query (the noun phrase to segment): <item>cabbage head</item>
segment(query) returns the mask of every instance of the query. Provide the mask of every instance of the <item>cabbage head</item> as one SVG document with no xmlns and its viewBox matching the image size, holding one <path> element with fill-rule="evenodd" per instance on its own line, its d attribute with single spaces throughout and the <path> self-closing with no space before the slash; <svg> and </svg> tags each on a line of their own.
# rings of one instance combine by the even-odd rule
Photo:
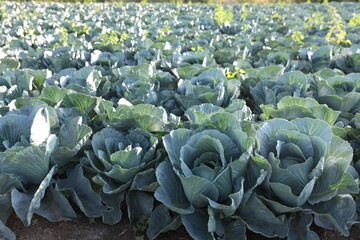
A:
<svg viewBox="0 0 360 240">
<path fill-rule="evenodd" d="M 306 118 L 301 118 L 290 121 L 283 119 L 273 119 L 262 124 L 258 131 L 257 135 L 260 145 L 260 155 L 270 163 L 272 170 L 263 185 L 265 190 L 260 197 L 276 214 L 285 214 L 288 218 L 288 239 L 295 239 L 315 239 L 319 239 L 315 233 L 309 229 L 312 222 L 321 227 L 328 229 L 338 229 L 345 237 L 349 235 L 349 228 L 356 218 L 355 202 L 350 194 L 355 194 L 359 191 L 357 183 L 350 172 L 354 172 L 351 166 L 353 151 L 349 143 L 334 135 L 329 124 L 321 120 Z"/>
<path fill-rule="evenodd" d="M 268 79 L 266 78 L 258 82 L 250 91 L 254 100 L 256 105 L 259 106 L 263 104 L 269 104 L 276 105 L 280 100 L 286 96 L 301 97 L 307 97 L 308 79 L 306 75 L 299 71 L 293 71 L 282 74 L 279 78 Z"/>
<path fill-rule="evenodd" d="M 204 125 L 195 130 L 180 128 L 172 131 L 167 135 L 163 137 L 163 142 L 168 155 L 168 161 L 161 162 L 156 171 L 156 176 L 160 186 L 155 193 L 155 198 L 181 218 L 182 223 L 190 235 L 195 239 L 214 239 L 218 236 L 222 236 L 226 239 L 242 239 L 238 236 L 245 236 L 245 225 L 236 212 L 249 198 L 253 189 L 265 179 L 267 165 L 251 168 L 254 164 L 251 155 L 256 142 L 251 133 L 243 132 L 239 121 L 234 121 L 235 117 L 227 113 L 216 113 L 212 118 L 213 124 Z M 152 223 L 161 220 L 151 218 L 148 233 L 150 239 L 154 238 L 152 227 L 154 227 Z M 152 218 L 157 216 L 153 213 Z"/>
<path fill-rule="evenodd" d="M 240 92 L 240 81 L 233 79 L 228 80 L 223 72 L 217 69 L 210 69 L 206 70 L 196 77 L 191 78 L 190 80 L 183 80 L 179 81 L 177 94 L 174 95 L 176 100 L 184 111 L 188 109 L 189 107 L 202 104 L 203 103 L 211 103 L 217 106 L 224 107 L 228 106 L 231 100 L 235 99 L 239 96 Z"/>
<path fill-rule="evenodd" d="M 158 140 L 155 136 L 142 129 L 137 129 L 126 132 L 119 131 L 111 127 L 107 127 L 96 133 L 92 139 L 92 151 L 87 151 L 87 164 L 91 166 L 96 175 L 93 177 L 93 181 L 103 187 L 100 194 L 103 201 L 110 210 L 103 212 L 103 221 L 110 224 L 115 224 L 121 220 L 121 215 L 120 206 L 125 196 L 127 204 L 130 220 L 138 220 L 151 212 L 153 203 L 153 193 L 157 185 L 155 184 L 155 170 L 153 169 L 156 161 L 160 159 L 161 153 L 157 150 Z"/>
</svg>

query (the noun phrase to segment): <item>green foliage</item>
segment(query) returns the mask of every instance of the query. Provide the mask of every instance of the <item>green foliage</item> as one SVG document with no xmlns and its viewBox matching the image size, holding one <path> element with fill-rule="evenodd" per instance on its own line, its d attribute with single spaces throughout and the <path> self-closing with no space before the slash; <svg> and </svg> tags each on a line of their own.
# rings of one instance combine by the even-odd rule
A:
<svg viewBox="0 0 360 240">
<path fill-rule="evenodd" d="M 144 7 L 145 6 L 149 3 L 148 2 L 147 0 L 141 0 L 140 3 L 140 5 Z"/>
<path fill-rule="evenodd" d="M 6 10 L 1 7 L 0 10 L 0 20 L 3 20 L 8 17 L 7 16 Z"/>
<path fill-rule="evenodd" d="M 228 79 L 233 78 L 234 78 L 238 75 L 240 74 L 244 75 L 246 73 L 245 70 L 237 66 L 234 68 L 234 72 L 230 71 L 230 70 L 226 72 L 226 76 Z"/>
<path fill-rule="evenodd" d="M 324 28 L 325 22 L 325 17 L 323 13 L 318 11 L 315 11 L 315 12 L 311 14 L 311 16 L 306 18 L 304 23 L 303 25 L 304 29 L 309 30 L 310 30 L 313 28 L 318 30 L 322 30 Z"/>
<path fill-rule="evenodd" d="M 353 16 L 350 20 L 348 24 L 349 28 L 350 27 L 360 26 L 360 14 L 357 14 Z"/>
<path fill-rule="evenodd" d="M 191 48 L 192 51 L 196 52 L 200 52 L 204 50 L 199 44 L 198 46 L 194 47 Z"/>
<path fill-rule="evenodd" d="M 226 9 L 224 6 L 220 4 L 218 4 L 215 8 L 213 16 L 214 21 L 215 21 L 220 25 L 224 25 L 229 24 L 232 22 L 233 18 L 233 9 L 231 6 L 227 6 Z"/>
<path fill-rule="evenodd" d="M 96 224 L 96 219 L 94 218 L 89 218 L 89 223 L 92 224 Z"/>
<path fill-rule="evenodd" d="M 331 6 L 328 7 L 328 12 L 331 17 L 331 20 L 329 24 L 329 30 L 325 36 L 325 40 L 330 43 L 335 43 L 339 45 L 342 44 L 351 44 L 350 40 L 346 40 L 346 30 L 344 27 L 343 21 L 341 17 L 337 11 L 335 7 Z"/>
<path fill-rule="evenodd" d="M 135 233 L 135 234 L 139 234 L 144 232 L 148 229 L 149 225 L 149 219 L 146 218 L 144 219 L 143 220 L 138 222 L 132 229 Z"/>
<path fill-rule="evenodd" d="M 248 8 L 249 7 L 247 3 L 246 3 L 242 5 L 240 11 L 239 10 L 240 18 L 242 21 L 246 20 L 249 16 L 250 12 Z"/>
<path fill-rule="evenodd" d="M 302 32 L 298 31 L 294 31 L 293 33 L 292 31 L 291 37 L 295 43 L 296 42 L 297 44 L 301 44 L 302 42 L 305 38 L 305 37 Z"/>
<path fill-rule="evenodd" d="M 120 42 L 120 38 L 119 38 L 117 33 L 115 31 L 111 30 L 112 31 L 102 33 L 101 36 L 101 41 L 103 45 L 116 44 L 118 44 Z"/>
<path fill-rule="evenodd" d="M 158 39 L 162 39 L 166 36 L 171 32 L 171 27 L 168 25 L 166 25 L 162 27 L 157 31 L 158 33 L 156 37 Z"/>
<path fill-rule="evenodd" d="M 59 37 L 60 35 L 59 42 L 60 46 L 67 46 L 68 44 L 68 31 L 65 27 L 61 26 L 58 29 Z"/>
<path fill-rule="evenodd" d="M 35 217 L 34 217 L 31 222 L 31 225 L 34 226 L 38 225 L 39 223 L 39 219 Z"/>
<path fill-rule="evenodd" d="M 278 12 L 276 12 L 272 15 L 272 19 L 274 19 L 278 20 L 282 19 L 283 16 Z"/>
</svg>

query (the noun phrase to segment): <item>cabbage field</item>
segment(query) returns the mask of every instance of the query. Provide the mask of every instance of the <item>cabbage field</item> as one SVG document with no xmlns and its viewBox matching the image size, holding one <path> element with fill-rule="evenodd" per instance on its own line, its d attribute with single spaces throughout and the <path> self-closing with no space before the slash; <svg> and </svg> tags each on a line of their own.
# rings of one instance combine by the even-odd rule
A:
<svg viewBox="0 0 360 240">
<path fill-rule="evenodd" d="M 267 238 L 307 239 L 312 240 L 320 239 L 318 230 L 335 231 L 347 237 L 358 220 L 357 213 L 360 209 L 359 190 L 360 156 L 360 3 L 243 4 L 225 5 L 208 4 L 90 3 L 22 3 L 0 2 L 0 239 L 17 239 L 8 222 L 14 214 L 25 226 L 29 226 L 36 215 L 51 222 L 75 220 L 79 215 L 111 225 L 121 224 L 122 219 L 145 226 L 146 238 L 153 239 L 168 231 L 183 228 L 191 238 L 198 240 L 224 239 L 231 240 L 245 239 L 252 232 Z"/>
</svg>

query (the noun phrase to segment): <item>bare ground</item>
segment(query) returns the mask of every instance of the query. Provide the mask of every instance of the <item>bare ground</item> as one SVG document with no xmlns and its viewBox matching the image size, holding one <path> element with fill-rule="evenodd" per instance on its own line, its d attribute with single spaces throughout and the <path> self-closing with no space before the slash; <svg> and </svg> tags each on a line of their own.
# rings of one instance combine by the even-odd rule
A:
<svg viewBox="0 0 360 240">
<path fill-rule="evenodd" d="M 62 222 L 52 223 L 38 216 L 33 218 L 32 225 L 28 227 L 24 226 L 20 220 L 16 216 L 12 216 L 8 221 L 8 225 L 15 233 L 18 240 L 141 240 L 146 239 L 144 232 L 140 232 L 134 229 L 135 226 L 131 224 L 127 219 L 123 219 L 120 223 L 112 226 L 101 223 L 101 219 L 89 219 L 81 215 L 78 219 L 72 222 Z M 314 229 L 318 234 L 321 240 L 360 240 L 360 224 L 356 224 L 351 229 L 351 233 L 349 237 L 345 237 L 336 232 L 316 228 Z M 185 228 L 181 228 L 176 231 L 171 231 L 161 235 L 156 239 L 161 240 L 189 240 L 193 239 L 186 233 Z M 253 240 L 267 240 L 267 238 L 253 233 L 248 233 L 248 239 Z"/>
</svg>

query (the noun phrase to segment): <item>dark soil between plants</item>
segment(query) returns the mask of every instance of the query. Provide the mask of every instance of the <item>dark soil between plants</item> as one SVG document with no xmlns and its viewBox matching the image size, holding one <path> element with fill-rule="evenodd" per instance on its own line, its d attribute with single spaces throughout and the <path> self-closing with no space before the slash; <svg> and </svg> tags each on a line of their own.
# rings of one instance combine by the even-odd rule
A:
<svg viewBox="0 0 360 240">
<path fill-rule="evenodd" d="M 146 233 L 136 231 L 136 224 L 131 224 L 125 217 L 120 223 L 112 226 L 101 223 L 101 219 L 89 219 L 84 216 L 80 215 L 77 220 L 70 222 L 58 222 L 52 223 L 38 216 L 34 216 L 31 226 L 27 227 L 23 225 L 19 218 L 14 215 L 8 220 L 7 224 L 10 229 L 15 232 L 18 240 L 146 240 Z M 314 229 L 318 234 L 321 240 L 360 240 L 360 223 L 352 226 L 349 237 L 345 237 L 334 231 L 327 231 L 323 229 Z M 182 226 L 180 229 L 162 234 L 156 239 L 160 240 L 190 240 L 192 239 L 187 233 L 185 229 Z M 267 240 L 268 238 L 252 233 L 248 233 L 248 240 Z"/>
</svg>

